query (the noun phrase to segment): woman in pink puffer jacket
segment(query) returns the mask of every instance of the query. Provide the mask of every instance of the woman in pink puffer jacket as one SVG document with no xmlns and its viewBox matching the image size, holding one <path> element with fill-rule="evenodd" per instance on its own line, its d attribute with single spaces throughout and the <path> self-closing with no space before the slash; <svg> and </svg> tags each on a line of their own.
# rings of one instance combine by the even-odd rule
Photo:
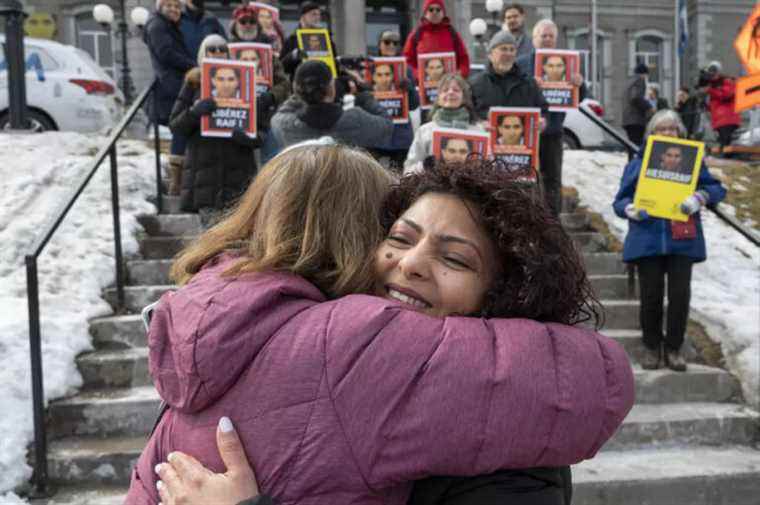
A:
<svg viewBox="0 0 760 505">
<path fill-rule="evenodd" d="M 633 380 L 628 360 L 620 345 L 594 332 L 562 324 L 523 319 L 568 320 L 576 318 L 588 289 L 586 277 L 570 290 L 562 269 L 580 262 L 556 222 L 538 228 L 535 213 L 516 189 L 503 195 L 526 209 L 516 214 L 515 223 L 531 219 L 524 238 L 500 237 L 496 244 L 481 233 L 465 201 L 432 191 L 415 196 L 415 204 L 395 224 L 375 260 L 375 293 L 381 296 L 351 295 L 329 301 L 322 293 L 333 296 L 360 289 L 364 281 L 317 277 L 290 255 L 290 272 L 257 273 L 236 268 L 247 256 L 268 259 L 265 249 L 278 250 L 274 240 L 256 247 L 255 223 L 298 230 L 323 244 L 322 270 L 341 272 L 352 269 L 338 259 L 356 256 L 336 253 L 335 243 L 357 245 L 351 227 L 344 226 L 354 205 L 360 212 L 372 192 L 345 172 L 308 181 L 284 173 L 295 165 L 316 163 L 322 172 L 363 155 L 336 146 L 317 149 L 323 156 L 298 149 L 275 158 L 254 182 L 228 224 L 219 225 L 199 244 L 216 244 L 217 252 L 238 243 L 237 254 L 192 255 L 184 264 L 193 279 L 177 292 L 165 295 L 152 320 L 149 337 L 151 372 L 161 395 L 170 405 L 137 464 L 127 503 L 158 503 L 153 467 L 173 451 L 189 452 L 214 471 L 224 468 L 216 450 L 215 431 L 219 417 L 231 417 L 250 455 L 254 455 L 261 488 L 284 504 L 351 503 L 405 504 L 414 480 L 433 475 L 477 475 L 501 469 L 567 465 L 592 457 L 622 422 L 633 402 Z M 296 227 L 275 218 L 277 192 L 276 177 L 290 177 L 287 199 L 311 202 L 316 213 L 330 216 L 336 237 L 316 239 L 311 233 L 321 220 L 307 218 Z M 257 194 L 262 200 L 248 226 L 234 220 Z M 471 314 L 510 313 L 513 319 L 439 318 L 451 313 Z M 236 229 L 251 240 L 242 251 L 238 239 L 224 240 L 225 232 Z M 263 270 L 287 270 L 282 265 L 260 261 Z M 319 201 L 319 182 L 335 192 Z M 555 261 L 556 271 L 543 271 L 544 261 Z M 355 280 L 363 277 L 362 265 L 354 264 Z M 469 249 L 450 237 L 468 237 Z M 535 256 L 522 262 L 527 246 Z M 530 288 L 526 280 L 539 282 L 540 290 Z M 424 230 L 447 231 L 428 236 Z"/>
</svg>

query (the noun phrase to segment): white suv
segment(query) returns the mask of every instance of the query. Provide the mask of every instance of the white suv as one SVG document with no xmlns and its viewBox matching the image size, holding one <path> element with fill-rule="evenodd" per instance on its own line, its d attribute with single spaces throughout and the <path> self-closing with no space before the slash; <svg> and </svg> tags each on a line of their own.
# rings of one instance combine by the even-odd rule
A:
<svg viewBox="0 0 760 505">
<path fill-rule="evenodd" d="M 56 130 L 94 132 L 113 126 L 123 114 L 124 97 L 114 81 L 87 53 L 76 47 L 44 39 L 25 38 L 27 112 L 32 129 L 37 131 Z M 8 74 L 4 47 L 6 38 L 0 33 L 0 126 L 0 130 L 9 128 Z"/>
</svg>

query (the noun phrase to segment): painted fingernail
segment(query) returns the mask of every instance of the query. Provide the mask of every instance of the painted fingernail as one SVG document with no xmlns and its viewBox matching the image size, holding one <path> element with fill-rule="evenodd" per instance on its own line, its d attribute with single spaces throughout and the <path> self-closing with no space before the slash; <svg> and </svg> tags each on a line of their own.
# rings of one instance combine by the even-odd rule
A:
<svg viewBox="0 0 760 505">
<path fill-rule="evenodd" d="M 163 486 L 163 482 L 159 480 L 159 481 L 156 482 L 156 486 L 159 491 L 161 490 Z"/>
<path fill-rule="evenodd" d="M 162 464 L 158 463 L 154 468 L 155 473 L 158 474 L 159 474 L 162 466 Z"/>
<path fill-rule="evenodd" d="M 228 433 L 234 430 L 233 425 L 231 421 L 228 417 L 222 417 L 219 421 L 218 425 L 220 430 L 224 433 Z"/>
</svg>

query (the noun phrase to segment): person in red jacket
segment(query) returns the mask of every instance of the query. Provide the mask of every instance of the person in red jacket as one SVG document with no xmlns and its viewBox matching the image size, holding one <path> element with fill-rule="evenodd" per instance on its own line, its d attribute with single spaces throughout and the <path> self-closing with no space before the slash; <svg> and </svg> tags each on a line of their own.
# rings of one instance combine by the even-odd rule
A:
<svg viewBox="0 0 760 505">
<path fill-rule="evenodd" d="M 418 54 L 441 52 L 454 52 L 456 56 L 456 63 L 458 71 L 463 77 L 467 78 L 469 74 L 470 61 L 466 47 L 461 37 L 455 30 L 446 14 L 445 6 L 443 0 L 425 0 L 423 8 L 423 16 L 419 26 L 409 34 L 404 46 L 403 54 L 416 79 L 417 78 Z"/>
<path fill-rule="evenodd" d="M 720 62 L 711 62 L 708 68 L 709 81 L 705 91 L 710 98 L 709 104 L 712 127 L 718 134 L 721 152 L 731 143 L 732 135 L 741 123 L 741 116 L 735 112 L 735 83 L 733 79 L 722 74 Z"/>
</svg>

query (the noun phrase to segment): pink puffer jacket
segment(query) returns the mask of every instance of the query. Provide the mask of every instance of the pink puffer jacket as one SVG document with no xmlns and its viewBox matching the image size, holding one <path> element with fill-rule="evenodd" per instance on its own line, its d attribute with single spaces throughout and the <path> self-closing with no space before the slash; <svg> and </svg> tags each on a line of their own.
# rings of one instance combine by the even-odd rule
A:
<svg viewBox="0 0 760 505">
<path fill-rule="evenodd" d="M 620 344 L 589 330 L 521 319 L 434 318 L 404 309 L 392 301 L 358 294 L 328 302 L 307 280 L 287 274 L 251 274 L 235 279 L 218 275 L 231 264 L 227 260 L 203 270 L 185 287 L 164 297 L 152 320 L 149 336 L 151 374 L 162 397 L 171 405 L 139 460 L 133 476 L 127 504 L 158 503 L 153 467 L 175 449 L 190 453 L 215 471 L 224 471 L 214 441 L 218 418 L 229 415 L 239 432 L 265 493 L 275 496 L 280 504 L 405 504 L 413 481 L 431 475 L 477 475 L 501 469 L 567 465 L 592 457 L 613 434 L 633 405 L 634 383 L 628 359 Z"/>
</svg>

